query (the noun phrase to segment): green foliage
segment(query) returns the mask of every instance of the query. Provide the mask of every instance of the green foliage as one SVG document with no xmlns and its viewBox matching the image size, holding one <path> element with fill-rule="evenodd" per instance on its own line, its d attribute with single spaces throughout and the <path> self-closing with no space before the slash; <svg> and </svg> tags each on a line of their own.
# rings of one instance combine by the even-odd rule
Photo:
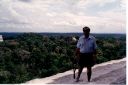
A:
<svg viewBox="0 0 128 85">
<path fill-rule="evenodd" d="M 58 36 L 52 37 L 54 36 L 44 36 L 36 34 L 31 33 L 27 33 L 19 36 L 15 38 L 12 39 L 14 40 L 5 40 L 5 41 L 0 43 L 0 83 L 22 83 L 29 80 L 36 78 L 43 77 L 45 77 L 53 75 L 59 72 L 63 72 L 72 68 L 72 64 L 71 60 L 74 56 L 76 45 L 77 42 L 74 42 L 72 39 L 73 35 L 72 37 Z M 97 63 L 100 63 L 105 62 L 109 60 L 115 59 L 119 59 L 125 56 L 126 56 L 126 45 L 125 41 L 126 41 L 124 37 L 116 38 L 111 36 L 111 37 L 106 38 L 102 37 L 96 37 L 98 46 L 97 55 Z M 74 36 L 78 39 L 80 37 L 78 36 Z"/>
</svg>

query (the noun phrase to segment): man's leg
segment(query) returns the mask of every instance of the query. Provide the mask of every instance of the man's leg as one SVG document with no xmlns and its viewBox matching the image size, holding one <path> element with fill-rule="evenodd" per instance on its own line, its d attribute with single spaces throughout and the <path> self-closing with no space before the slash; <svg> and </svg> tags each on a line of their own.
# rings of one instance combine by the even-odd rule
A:
<svg viewBox="0 0 128 85">
<path fill-rule="evenodd" d="M 87 71 L 88 81 L 90 82 L 92 72 L 91 67 L 87 67 Z"/>
<path fill-rule="evenodd" d="M 77 79 L 76 78 L 76 82 L 78 82 L 83 69 L 83 66 L 79 66 Z"/>
</svg>

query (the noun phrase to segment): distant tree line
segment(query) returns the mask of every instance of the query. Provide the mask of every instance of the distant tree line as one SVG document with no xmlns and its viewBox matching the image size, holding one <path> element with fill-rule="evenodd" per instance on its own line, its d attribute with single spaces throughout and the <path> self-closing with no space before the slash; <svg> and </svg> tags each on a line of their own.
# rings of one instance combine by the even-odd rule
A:
<svg viewBox="0 0 128 85">
<path fill-rule="evenodd" d="M 63 72 L 72 68 L 72 64 L 71 60 L 74 56 L 74 52 L 76 47 L 76 43 L 78 43 L 71 38 L 75 37 L 78 41 L 79 36 L 69 36 L 71 37 L 63 36 L 45 36 L 32 33 L 28 33 L 15 37 L 16 38 L 7 39 L 0 43 L 0 83 L 22 83 L 29 80 L 36 78 L 41 78 L 53 75 L 60 72 Z M 106 38 L 102 37 L 96 37 L 97 41 L 98 48 L 97 55 L 97 63 L 100 63 L 108 61 L 114 59 L 118 59 L 122 58 L 126 56 L 126 37 L 116 37 L 110 36 Z"/>
</svg>

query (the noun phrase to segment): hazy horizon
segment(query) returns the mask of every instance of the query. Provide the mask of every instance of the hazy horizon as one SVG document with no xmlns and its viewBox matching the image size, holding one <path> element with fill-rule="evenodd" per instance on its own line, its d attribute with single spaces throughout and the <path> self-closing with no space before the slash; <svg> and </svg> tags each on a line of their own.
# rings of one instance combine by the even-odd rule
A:
<svg viewBox="0 0 128 85">
<path fill-rule="evenodd" d="M 79 33 L 83 34 L 83 32 L 0 32 L 1 33 L 45 33 L 43 34 L 47 33 L 45 34 L 49 33 L 47 34 L 52 33 L 54 34 L 55 33 L 59 34 L 64 33 L 62 34 L 68 33 L 66 34 L 70 33 L 68 34 L 73 33 Z M 125 34 L 126 36 L 126 33 L 89 33 L 92 34 Z"/>
</svg>

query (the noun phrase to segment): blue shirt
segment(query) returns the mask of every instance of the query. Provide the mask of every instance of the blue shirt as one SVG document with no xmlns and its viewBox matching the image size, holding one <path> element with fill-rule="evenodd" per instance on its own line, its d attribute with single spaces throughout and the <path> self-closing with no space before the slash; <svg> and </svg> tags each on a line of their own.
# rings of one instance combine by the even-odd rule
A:
<svg viewBox="0 0 128 85">
<path fill-rule="evenodd" d="M 88 53 L 95 52 L 93 51 L 97 48 L 96 41 L 95 37 L 91 36 L 90 36 L 87 38 L 86 39 L 84 35 L 80 37 L 77 43 L 77 48 L 80 48 L 80 52 L 83 53 Z"/>
</svg>

